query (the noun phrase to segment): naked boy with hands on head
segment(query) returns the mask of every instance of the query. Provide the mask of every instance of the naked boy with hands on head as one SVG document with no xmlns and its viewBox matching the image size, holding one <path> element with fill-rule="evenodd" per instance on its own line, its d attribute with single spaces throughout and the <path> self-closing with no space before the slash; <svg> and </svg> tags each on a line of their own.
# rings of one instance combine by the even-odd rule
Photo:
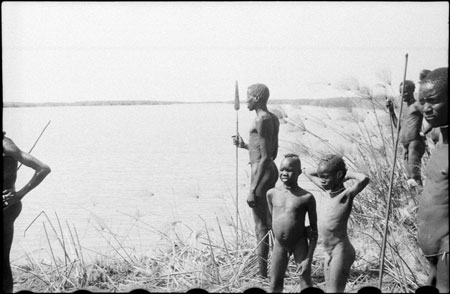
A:
<svg viewBox="0 0 450 294">
<path fill-rule="evenodd" d="M 280 179 L 284 186 L 270 189 L 267 193 L 267 199 L 268 205 L 272 218 L 272 230 L 274 234 L 274 246 L 272 254 L 271 273 L 271 281 L 270 283 L 272 292 L 282 292 L 283 288 L 284 277 L 287 267 L 290 255 L 293 254 L 295 260 L 299 267 L 300 281 L 301 290 L 312 286 L 311 275 L 311 266 L 313 255 L 317 242 L 317 224 L 316 203 L 312 194 L 298 186 L 298 178 L 301 173 L 301 163 L 299 157 L 294 154 L 287 154 L 280 164 Z M 310 226 L 306 229 L 305 225 L 305 217 L 307 212 L 308 214 Z"/>
<path fill-rule="evenodd" d="M 259 274 L 263 277 L 267 277 L 267 263 L 269 248 L 269 244 L 268 233 L 271 227 L 271 221 L 268 209 L 266 195 L 267 191 L 275 186 L 278 176 L 278 170 L 274 162 L 278 151 L 278 145 L 279 121 L 277 116 L 267 110 L 267 103 L 269 96 L 269 89 L 263 84 L 254 84 L 249 87 L 247 91 L 247 98 L 246 102 L 249 110 L 256 112 L 256 118 L 251 124 L 249 136 L 249 142 L 247 145 L 241 137 L 232 136 L 234 145 L 248 150 L 250 159 L 251 171 L 251 178 L 250 191 L 247 200 L 248 205 L 252 208 L 256 231 L 257 243 L 261 243 L 258 248 L 259 264 Z"/>
<path fill-rule="evenodd" d="M 323 209 L 324 213 L 318 224 L 319 231 L 319 235 L 322 241 L 323 247 L 327 255 L 327 259 L 325 260 L 324 271 L 326 287 L 326 292 L 336 293 L 344 292 L 350 269 L 355 259 L 355 252 L 354 248 L 350 242 L 347 231 L 347 224 L 352 208 L 354 197 L 360 193 L 369 183 L 369 179 L 365 174 L 347 171 L 345 163 L 341 157 L 337 155 L 331 154 L 323 157 L 320 161 L 317 169 L 308 170 L 304 173 L 310 180 L 318 186 L 329 192 L 329 196 L 325 198 Z M 346 188 L 343 183 L 350 179 L 357 180 L 354 184 Z"/>
</svg>

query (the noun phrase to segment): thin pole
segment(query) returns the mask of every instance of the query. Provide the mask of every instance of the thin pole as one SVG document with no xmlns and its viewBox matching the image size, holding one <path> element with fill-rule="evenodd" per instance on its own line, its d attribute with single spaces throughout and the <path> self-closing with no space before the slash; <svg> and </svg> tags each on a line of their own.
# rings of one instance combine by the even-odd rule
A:
<svg viewBox="0 0 450 294">
<path fill-rule="evenodd" d="M 236 144 L 236 203 L 236 248 L 238 251 L 239 241 L 239 232 L 238 228 L 239 224 L 239 212 L 238 191 L 238 147 Z M 239 94 L 238 87 L 238 83 L 236 80 L 235 93 L 235 101 L 234 106 L 236 113 L 236 139 L 240 138 L 239 137 L 239 123 L 238 112 L 240 108 Z"/>
<path fill-rule="evenodd" d="M 50 119 L 43 129 L 40 134 L 31 148 L 28 152 L 28 153 L 32 153 L 31 152 L 34 148 L 41 137 L 50 123 L 51 123 L 51 121 Z M 19 170 L 22 165 L 22 163 L 18 166 L 17 170 Z"/>
<path fill-rule="evenodd" d="M 399 139 L 400 127 L 401 118 L 403 105 L 403 101 L 401 101 L 400 111 L 399 114 L 397 132 L 397 136 L 395 144 L 394 154 L 394 158 L 392 166 L 388 196 L 387 211 L 386 215 L 384 231 L 382 245 L 381 257 L 381 262 L 379 272 L 379 289 L 382 290 L 382 282 L 384 266 L 385 251 L 388 229 L 388 225 L 390 210 L 393 181 L 395 169 L 397 153 Z M 403 81 L 402 85 L 401 98 L 403 98 L 403 92 L 404 94 L 406 76 L 408 59 L 408 53 L 405 56 L 405 65 Z"/>
</svg>

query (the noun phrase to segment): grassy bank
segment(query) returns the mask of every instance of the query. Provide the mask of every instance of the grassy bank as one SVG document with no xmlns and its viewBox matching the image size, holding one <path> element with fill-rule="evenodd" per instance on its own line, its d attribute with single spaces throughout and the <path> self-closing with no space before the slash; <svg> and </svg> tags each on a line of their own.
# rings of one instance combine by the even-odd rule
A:
<svg viewBox="0 0 450 294">
<path fill-rule="evenodd" d="M 144 289 L 151 292 L 184 292 L 193 288 L 202 288 L 210 292 L 241 292 L 254 286 L 269 291 L 268 281 L 257 277 L 256 243 L 250 211 L 241 212 L 238 226 L 234 214 L 227 217 L 231 225 L 226 227 L 218 219 L 214 222 L 204 222 L 200 229 L 191 228 L 180 222 L 174 223 L 171 233 L 152 228 L 167 245 L 156 249 L 152 255 L 144 255 L 116 240 L 110 254 L 87 258 L 87 251 L 75 228 L 56 218 L 45 218 L 44 224 L 45 234 L 41 237 L 48 240 L 50 261 L 42 261 L 29 253 L 25 263 L 13 264 L 15 291 L 26 290 L 37 292 L 71 292 L 81 289 L 105 292 L 126 292 L 136 289 Z M 383 110 L 351 107 L 341 108 L 311 108 L 294 105 L 276 105 L 273 109 L 283 122 L 280 143 L 284 149 L 300 154 L 304 166 L 314 166 L 321 155 L 330 152 L 342 153 L 349 168 L 364 172 L 371 178 L 371 183 L 355 200 L 349 226 L 349 233 L 357 255 L 346 290 L 353 293 L 365 286 L 378 286 L 379 255 L 383 235 L 392 163 L 394 156 L 393 131 L 390 127 L 389 117 Z M 413 206 L 408 211 L 407 204 L 415 201 L 407 187 L 400 155 L 398 156 L 394 173 L 393 197 L 385 262 L 383 292 L 411 292 L 424 283 L 426 264 L 416 244 L 416 224 Z M 319 239 L 312 270 L 312 275 L 315 286 L 323 289 L 323 254 Z M 296 265 L 291 260 L 285 282 L 285 292 L 299 292 Z M 322 196 L 314 194 L 319 202 Z"/>
</svg>

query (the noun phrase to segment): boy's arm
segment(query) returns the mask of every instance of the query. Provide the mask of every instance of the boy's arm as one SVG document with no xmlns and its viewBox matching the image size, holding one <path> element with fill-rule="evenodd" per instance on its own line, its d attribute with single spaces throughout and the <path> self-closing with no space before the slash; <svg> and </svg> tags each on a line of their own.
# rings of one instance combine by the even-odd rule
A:
<svg viewBox="0 0 450 294">
<path fill-rule="evenodd" d="M 317 244 L 318 236 L 317 219 L 316 202 L 314 197 L 311 193 L 311 199 L 308 203 L 308 210 L 307 210 L 309 218 L 310 227 L 310 231 L 308 232 L 307 233 L 309 241 L 309 246 L 308 250 L 307 257 L 309 260 L 309 262 L 312 262 L 314 252 Z"/>
<path fill-rule="evenodd" d="M 354 197 L 364 189 L 370 181 L 369 177 L 365 174 L 348 171 L 347 172 L 344 181 L 344 182 L 351 179 L 356 180 L 356 183 L 351 187 L 347 189 L 350 197 Z"/>
<path fill-rule="evenodd" d="M 307 169 L 303 168 L 303 174 L 311 181 L 317 186 L 323 190 L 320 178 L 318 177 L 316 169 Z"/>
</svg>

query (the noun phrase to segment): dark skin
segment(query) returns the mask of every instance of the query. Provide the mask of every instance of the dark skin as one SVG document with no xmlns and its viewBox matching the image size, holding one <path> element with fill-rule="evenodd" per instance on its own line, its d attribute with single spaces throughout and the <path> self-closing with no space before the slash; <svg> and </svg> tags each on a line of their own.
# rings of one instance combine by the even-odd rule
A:
<svg viewBox="0 0 450 294">
<path fill-rule="evenodd" d="M 448 88 L 447 74 L 442 76 L 443 81 L 437 82 L 432 80 L 421 84 L 419 95 L 419 101 L 423 108 L 423 114 L 428 123 L 434 128 L 440 128 L 441 134 L 439 141 L 434 150 L 427 164 L 426 173 L 427 178 L 422 195 L 419 200 L 418 221 L 418 242 L 421 249 L 429 263 L 429 273 L 427 285 L 436 287 L 442 293 L 449 293 L 449 219 L 448 214 L 449 210 L 448 203 L 449 198 L 448 189 Z"/>
<path fill-rule="evenodd" d="M 283 187 L 270 189 L 267 193 L 267 199 L 269 210 L 272 216 L 272 229 L 275 238 L 272 255 L 271 278 L 271 292 L 282 292 L 283 288 L 284 278 L 290 255 L 294 253 L 294 258 L 298 266 L 300 277 L 300 286 L 301 290 L 312 286 L 311 275 L 311 264 L 314 252 L 317 242 L 317 224 L 316 203 L 313 195 L 309 192 L 299 187 L 297 183 L 298 177 L 301 173 L 299 158 L 286 158 L 281 162 L 280 169 L 280 179 L 283 183 Z M 308 212 L 310 227 L 305 229 L 305 216 Z"/>
<path fill-rule="evenodd" d="M 247 104 L 249 111 L 256 111 L 256 117 L 250 128 L 249 144 L 245 143 L 242 138 L 233 136 L 233 141 L 235 145 L 241 148 L 247 149 L 249 152 L 251 168 L 251 178 L 250 191 L 247 199 L 247 203 L 252 209 L 255 225 L 255 230 L 258 244 L 259 266 L 259 274 L 263 277 L 267 277 L 267 262 L 269 249 L 268 234 L 271 224 L 270 214 L 268 209 L 266 195 L 267 191 L 275 186 L 278 176 L 278 171 L 274 161 L 277 155 L 278 149 L 278 142 L 279 122 L 278 118 L 267 109 L 267 98 L 262 97 L 257 95 L 249 88 L 247 92 Z"/>
<path fill-rule="evenodd" d="M 365 175 L 361 173 L 347 172 L 345 176 L 343 171 L 332 170 L 328 166 L 319 164 L 317 170 L 311 170 L 305 171 L 305 175 L 314 183 L 322 189 L 329 191 L 329 195 L 326 199 L 324 208 L 326 212 L 319 224 L 319 235 L 323 242 L 324 249 L 328 256 L 327 260 L 325 261 L 324 272 L 327 293 L 343 293 L 350 273 L 350 269 L 355 259 L 355 251 L 347 235 L 347 224 L 351 211 L 354 197 L 360 193 L 365 188 L 369 182 L 369 178 Z M 347 188 L 343 186 L 345 181 L 352 179 L 356 181 L 353 185 Z"/>
<path fill-rule="evenodd" d="M 403 93 L 402 100 L 406 104 L 403 111 L 401 125 L 399 125 L 400 131 L 400 143 L 402 143 L 404 151 L 404 166 L 405 166 L 408 178 L 408 183 L 411 187 L 422 186 L 421 169 L 421 163 L 422 157 L 425 151 L 425 139 L 423 134 L 421 134 L 421 130 L 423 117 L 421 110 L 421 105 L 415 100 L 414 95 L 415 86 L 411 81 L 406 81 L 403 92 L 403 83 L 400 84 L 398 92 Z M 390 108 L 391 114 L 394 118 L 394 122 L 398 119 L 392 107 Z"/>
<path fill-rule="evenodd" d="M 21 212 L 22 206 L 21 200 L 32 190 L 42 182 L 42 181 L 51 171 L 48 165 L 43 163 L 31 155 L 19 149 L 13 141 L 7 137 L 3 137 L 3 207 L 3 292 L 8 293 L 13 293 L 13 282 L 10 263 L 10 253 L 14 232 L 14 222 Z M 19 162 L 35 170 L 34 174 L 27 184 L 17 192 L 15 186 L 17 175 L 17 167 Z"/>
</svg>

